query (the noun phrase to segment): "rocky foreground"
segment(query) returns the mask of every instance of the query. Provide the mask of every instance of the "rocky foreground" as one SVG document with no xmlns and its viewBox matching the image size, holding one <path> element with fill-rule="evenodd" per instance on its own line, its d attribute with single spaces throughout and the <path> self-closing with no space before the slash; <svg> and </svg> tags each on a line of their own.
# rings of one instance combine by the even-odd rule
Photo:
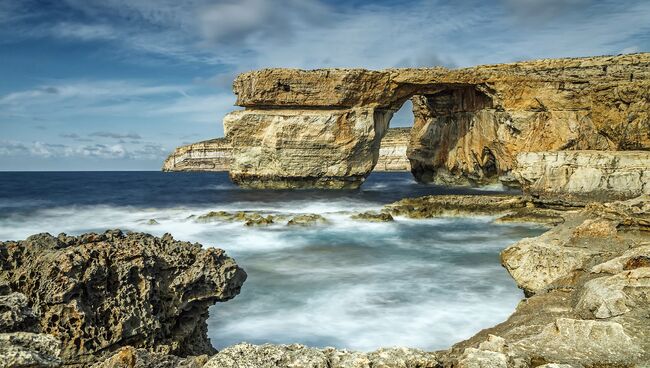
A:
<svg viewBox="0 0 650 368">
<path fill-rule="evenodd" d="M 0 367 L 48 367 L 71 366 L 103 368 L 120 367 L 202 367 L 206 368 L 301 367 L 343 368 L 400 367 L 505 367 L 645 367 L 650 365 L 650 197 L 646 195 L 625 201 L 587 204 L 545 201 L 533 197 L 503 196 L 431 196 L 404 200 L 388 205 L 381 212 L 355 215 L 372 219 L 394 217 L 425 218 L 475 214 L 496 216 L 501 221 L 535 221 L 553 227 L 539 237 L 523 239 L 502 251 L 501 262 L 526 295 L 508 320 L 444 351 L 431 352 L 405 348 L 387 348 L 368 353 L 293 345 L 253 345 L 242 343 L 215 353 L 206 336 L 207 308 L 215 302 L 225 301 L 237 295 L 247 275 L 222 250 L 176 241 L 167 235 L 161 238 L 139 233 L 125 234 L 118 231 L 77 236 L 38 234 L 22 242 L 0 242 Z M 290 219 L 308 226 L 318 222 L 307 219 Z M 214 212 L 207 220 L 232 215 Z"/>
</svg>

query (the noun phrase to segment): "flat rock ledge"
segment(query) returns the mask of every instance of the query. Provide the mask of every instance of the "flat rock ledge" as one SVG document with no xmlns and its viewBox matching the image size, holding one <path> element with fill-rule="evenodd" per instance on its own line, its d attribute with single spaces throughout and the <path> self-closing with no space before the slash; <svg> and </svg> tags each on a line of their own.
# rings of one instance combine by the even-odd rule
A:
<svg viewBox="0 0 650 368">
<path fill-rule="evenodd" d="M 207 337 L 208 308 L 216 302 L 226 301 L 238 295 L 247 275 L 223 250 L 175 240 L 168 233 L 160 238 L 140 233 L 125 234 L 117 229 L 100 234 L 90 233 L 75 237 L 62 234 L 56 237 L 49 234 L 34 235 L 23 241 L 0 242 L 0 366 L 23 367 L 58 366 L 62 363 L 68 366 L 86 366 L 109 355 L 124 346 L 131 346 L 153 352 L 183 356 L 216 353 Z"/>
</svg>

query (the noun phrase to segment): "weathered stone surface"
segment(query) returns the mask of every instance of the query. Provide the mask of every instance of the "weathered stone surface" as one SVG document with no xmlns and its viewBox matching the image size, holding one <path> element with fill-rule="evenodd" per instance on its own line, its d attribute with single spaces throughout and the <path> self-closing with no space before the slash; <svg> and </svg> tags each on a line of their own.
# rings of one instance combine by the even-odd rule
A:
<svg viewBox="0 0 650 368">
<path fill-rule="evenodd" d="M 393 112 L 376 110 L 372 108 L 355 108 L 350 110 L 247 110 L 231 112 L 224 119 L 224 129 L 233 146 L 233 160 L 230 172 L 231 180 L 240 185 L 246 187 L 277 189 L 303 187 L 348 188 L 356 188 L 363 182 L 378 160 L 380 143 Z"/>
<path fill-rule="evenodd" d="M 532 152 L 520 153 L 517 157 L 517 161 L 513 174 L 521 184 L 526 193 L 537 196 L 554 198 L 563 197 L 573 200 L 585 200 L 592 201 L 598 199 L 603 201 L 634 198 L 644 194 L 650 194 L 650 151 L 620 151 L 614 152 L 592 151 L 560 151 L 558 152 Z"/>
<path fill-rule="evenodd" d="M 92 368 L 199 368 L 204 366 L 208 359 L 207 355 L 195 357 L 180 358 L 176 356 L 151 352 L 144 349 L 136 349 L 129 346 L 120 349 L 115 354 L 103 361 L 93 365 Z"/>
<path fill-rule="evenodd" d="M 232 146 L 227 138 L 217 138 L 178 147 L 164 162 L 162 171 L 192 171 L 196 172 L 213 171 L 228 172 L 232 161 Z M 372 171 L 410 171 L 410 163 L 406 154 L 410 137 L 410 128 L 390 128 L 382 140 L 378 161 Z"/>
<path fill-rule="evenodd" d="M 210 140 L 194 143 L 176 148 L 172 154 L 170 154 L 163 164 L 162 171 L 228 171 L 232 160 L 232 148 L 227 138 L 216 138 Z"/>
<path fill-rule="evenodd" d="M 27 297 L 23 294 L 19 293 L 10 293 L 2 296 L 0 292 L 0 333 L 15 332 L 20 331 L 37 332 L 37 318 L 36 316 L 28 305 Z"/>
<path fill-rule="evenodd" d="M 91 362 L 123 346 L 128 345 L 162 353 L 191 355 L 215 352 L 206 336 L 208 307 L 218 301 L 226 301 L 238 294 L 247 274 L 222 250 L 214 248 L 202 249 L 200 244 L 176 241 L 168 234 L 161 238 L 139 233 L 124 234 L 117 230 L 98 234 L 90 233 L 75 237 L 62 234 L 57 237 L 46 234 L 34 235 L 23 241 L 0 242 L 0 283 L 7 283 L 11 289 L 24 294 L 38 316 L 40 332 L 55 335 L 62 343 L 61 357 L 67 364 Z"/>
<path fill-rule="evenodd" d="M 386 135 L 382 138 L 379 153 L 379 159 L 373 170 L 374 171 L 387 171 L 394 172 L 411 170 L 411 165 L 407 155 L 407 150 L 411 135 L 411 128 L 388 128 Z"/>
<path fill-rule="evenodd" d="M 290 219 L 287 223 L 288 226 L 307 226 L 319 224 L 325 224 L 329 221 L 321 215 L 317 214 L 299 214 L 301 215 L 296 215 Z"/>
<path fill-rule="evenodd" d="M 235 159 L 231 168 L 232 179 L 237 183 L 253 187 L 309 187 L 348 188 L 358 186 L 376 164 L 381 141 L 393 113 L 408 99 L 413 100 L 415 121 L 407 154 L 414 174 L 418 180 L 429 182 L 481 184 L 495 181 L 513 168 L 517 154 L 523 152 L 570 150 L 647 150 L 650 146 L 649 104 L 650 94 L 650 53 L 627 55 L 530 61 L 510 64 L 481 66 L 455 70 L 440 68 L 372 71 L 357 69 L 324 69 L 318 70 L 266 69 L 242 74 L 233 82 L 239 105 L 247 109 L 229 114 L 224 120 L 225 131 L 233 144 Z"/>
<path fill-rule="evenodd" d="M 359 213 L 351 216 L 352 219 L 373 222 L 387 222 L 394 221 L 393 217 L 390 213 L 382 212 L 370 211 L 366 211 L 368 212 Z"/>
<path fill-rule="evenodd" d="M 60 367 L 62 362 L 59 356 L 61 351 L 60 346 L 60 342 L 54 337 L 50 335 L 26 332 L 16 332 L 12 333 L 0 333 L 0 367 L 14 368 L 31 367 Z"/>
<path fill-rule="evenodd" d="M 385 206 L 383 210 L 395 216 L 404 216 L 412 218 L 427 218 L 445 216 L 472 215 L 488 215 L 503 214 L 523 208 L 529 203 L 523 198 L 518 196 L 502 195 L 487 195 L 483 196 L 469 195 L 435 195 L 416 198 L 407 198 Z"/>
<path fill-rule="evenodd" d="M 432 368 L 437 367 L 439 363 L 435 353 L 425 352 L 417 349 L 399 348 L 380 349 L 370 353 L 351 352 L 344 350 L 338 350 L 330 348 L 322 349 L 312 348 L 297 344 L 289 345 L 252 345 L 244 343 L 226 348 L 213 357 L 204 367 L 209 368 L 326 368 Z"/>
</svg>

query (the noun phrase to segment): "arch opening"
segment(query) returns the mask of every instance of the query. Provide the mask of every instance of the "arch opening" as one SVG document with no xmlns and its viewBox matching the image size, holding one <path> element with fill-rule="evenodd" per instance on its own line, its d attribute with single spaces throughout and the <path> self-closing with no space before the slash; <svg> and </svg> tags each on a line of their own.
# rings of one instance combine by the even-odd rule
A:
<svg viewBox="0 0 650 368">
<path fill-rule="evenodd" d="M 497 121 L 500 114 L 486 86 L 468 84 L 460 85 L 439 84 L 420 88 L 400 100 L 404 102 L 389 124 L 388 133 L 393 130 L 394 125 L 404 125 L 405 106 L 411 107 L 412 124 L 407 139 L 402 140 L 406 146 L 403 151 L 408 161 L 408 168 L 418 182 L 452 185 L 481 185 L 496 182 L 501 172 L 500 164 L 502 148 L 497 145 Z M 387 158 L 397 161 L 396 155 L 399 151 L 395 149 L 389 133 L 380 144 L 379 170 L 385 170 Z M 394 155 L 388 158 L 387 154 Z M 384 142 L 387 136 L 389 140 Z"/>
</svg>

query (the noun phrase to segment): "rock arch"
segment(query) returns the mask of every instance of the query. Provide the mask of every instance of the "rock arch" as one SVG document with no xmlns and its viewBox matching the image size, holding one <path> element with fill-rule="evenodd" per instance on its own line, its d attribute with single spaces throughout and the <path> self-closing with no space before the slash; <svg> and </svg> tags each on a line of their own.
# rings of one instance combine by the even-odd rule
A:
<svg viewBox="0 0 650 368">
<path fill-rule="evenodd" d="M 233 161 L 229 169 L 232 180 L 243 186 L 259 188 L 298 188 L 302 187 L 357 188 L 376 165 L 381 141 L 387 130 L 392 116 L 406 100 L 412 99 L 415 119 L 408 150 L 414 176 L 421 181 L 480 184 L 498 180 L 507 181 L 518 153 L 575 149 L 606 150 L 629 146 L 650 150 L 650 128 L 648 112 L 650 97 L 650 53 L 606 57 L 545 60 L 453 70 L 439 68 L 372 71 L 360 69 L 323 69 L 317 70 L 267 69 L 240 74 L 234 82 L 237 104 L 246 109 L 229 113 L 224 119 L 224 128 L 233 148 Z"/>
</svg>

